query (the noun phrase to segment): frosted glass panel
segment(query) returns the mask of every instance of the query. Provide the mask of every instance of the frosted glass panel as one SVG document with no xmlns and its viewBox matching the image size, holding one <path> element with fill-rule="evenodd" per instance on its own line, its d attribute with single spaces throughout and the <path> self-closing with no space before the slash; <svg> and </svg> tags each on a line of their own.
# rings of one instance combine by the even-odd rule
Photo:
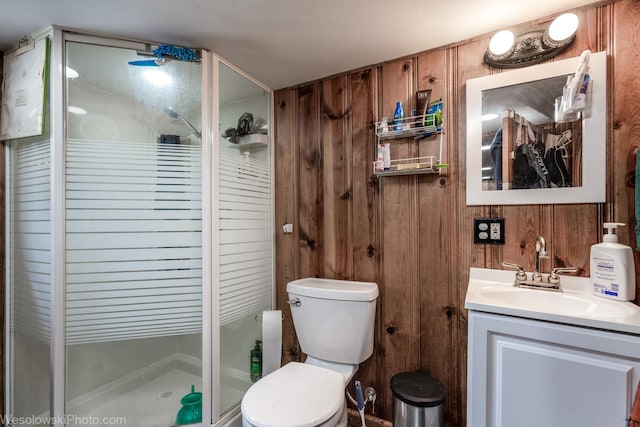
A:
<svg viewBox="0 0 640 427">
<path fill-rule="evenodd" d="M 66 48 L 68 66 L 79 73 L 77 78 L 67 80 L 67 105 L 77 107 L 67 113 L 67 138 L 65 144 L 65 294 L 66 382 L 66 413 L 95 417 L 121 417 L 125 426 L 175 426 L 181 398 L 190 392 L 192 384 L 197 392 L 202 392 L 202 226 L 201 143 L 199 134 L 201 111 L 201 67 L 199 63 L 169 62 L 164 67 L 135 67 L 127 62 L 143 59 L 134 50 L 68 42 Z M 164 76 L 162 82 L 149 77 L 149 71 Z"/>
<path fill-rule="evenodd" d="M 220 130 L 225 135 L 238 134 L 237 138 L 220 136 L 218 173 L 219 185 L 219 245 L 220 333 L 221 411 L 225 412 L 239 403 L 250 384 L 250 352 L 261 337 L 262 310 L 272 309 L 273 268 L 272 181 L 269 137 L 266 124 L 270 122 L 271 93 L 221 62 L 220 67 Z M 244 126 L 249 117 L 253 126 Z"/>
<path fill-rule="evenodd" d="M 39 140 L 15 140 L 10 142 L 7 173 L 7 188 L 9 196 L 9 208 L 7 218 L 9 226 L 8 240 L 9 245 L 7 277 L 8 281 L 7 297 L 9 310 L 8 332 L 10 345 L 8 352 L 9 407 L 7 412 L 16 417 L 49 416 L 51 374 L 50 369 L 50 303 L 51 299 L 50 228 L 50 145 L 49 139 Z"/>
<path fill-rule="evenodd" d="M 66 340 L 69 344 L 118 340 L 140 337 L 151 337 L 201 332 L 201 295 L 201 176 L 200 147 L 195 145 L 169 144 L 152 144 L 141 142 L 99 141 L 67 139 L 66 163 Z"/>
</svg>

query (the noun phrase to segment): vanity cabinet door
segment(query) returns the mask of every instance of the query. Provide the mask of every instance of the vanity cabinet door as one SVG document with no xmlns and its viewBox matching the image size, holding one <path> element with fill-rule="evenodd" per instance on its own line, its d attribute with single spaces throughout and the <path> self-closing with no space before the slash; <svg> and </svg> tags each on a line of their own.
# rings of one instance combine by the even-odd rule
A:
<svg viewBox="0 0 640 427">
<path fill-rule="evenodd" d="M 625 334 L 492 314 L 469 311 L 468 400 L 468 427 L 553 427 L 568 426 L 591 427 L 626 427 L 634 392 L 640 377 L 640 336 Z"/>
</svg>

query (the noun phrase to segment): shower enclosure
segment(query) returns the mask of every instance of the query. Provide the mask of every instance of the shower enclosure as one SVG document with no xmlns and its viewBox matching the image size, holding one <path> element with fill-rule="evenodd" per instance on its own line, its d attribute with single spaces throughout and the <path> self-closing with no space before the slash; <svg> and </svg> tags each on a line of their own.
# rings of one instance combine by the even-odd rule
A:
<svg viewBox="0 0 640 427">
<path fill-rule="evenodd" d="M 194 390 L 202 396 L 202 425 L 229 423 L 238 413 L 239 402 L 250 383 L 250 351 L 261 335 L 260 313 L 273 307 L 272 146 L 269 142 L 273 92 L 212 53 L 200 51 L 196 62 L 166 61 L 160 66 L 134 66 L 131 61 L 153 60 L 153 44 L 109 39 L 66 32 L 55 28 L 40 37 L 50 39 L 50 84 L 46 89 L 45 133 L 39 136 L 6 141 L 6 259 L 5 409 L 16 423 L 31 425 L 92 425 L 175 426 L 182 397 Z M 230 141 L 222 136 L 229 129 L 237 129 L 242 113 L 250 113 L 253 119 L 249 134 Z"/>
</svg>

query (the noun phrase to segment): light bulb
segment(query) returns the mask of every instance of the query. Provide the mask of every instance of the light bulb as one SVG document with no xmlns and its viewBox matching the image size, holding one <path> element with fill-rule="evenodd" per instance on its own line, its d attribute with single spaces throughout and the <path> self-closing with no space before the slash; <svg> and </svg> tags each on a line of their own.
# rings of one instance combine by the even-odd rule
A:
<svg viewBox="0 0 640 427">
<path fill-rule="evenodd" d="M 495 55 L 498 56 L 504 55 L 506 53 L 511 49 L 514 43 L 515 37 L 511 31 L 507 30 L 501 30 L 492 37 L 490 41 L 489 48 L 490 52 Z"/>
<path fill-rule="evenodd" d="M 557 17 L 551 24 L 549 28 L 548 33 L 550 39 L 557 42 L 565 40 L 572 36 L 577 30 L 579 22 L 577 15 L 570 13 L 566 13 Z"/>
</svg>

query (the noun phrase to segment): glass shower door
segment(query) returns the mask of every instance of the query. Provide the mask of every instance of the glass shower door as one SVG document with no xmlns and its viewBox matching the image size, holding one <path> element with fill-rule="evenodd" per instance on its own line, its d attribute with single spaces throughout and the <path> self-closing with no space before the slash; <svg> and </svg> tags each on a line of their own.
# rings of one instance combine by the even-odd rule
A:
<svg viewBox="0 0 640 427">
<path fill-rule="evenodd" d="M 66 80 L 67 120 L 65 152 L 65 305 L 66 371 L 66 412 L 69 425 L 105 420 L 133 426 L 168 426 L 176 424 L 182 397 L 193 391 L 202 392 L 202 173 L 200 124 L 202 71 L 199 63 L 169 61 L 163 66 L 133 66 L 128 62 L 149 59 L 137 55 L 137 50 L 70 41 L 65 44 L 67 72 L 75 76 Z M 199 422 L 196 416 L 187 416 L 181 422 Z"/>
<path fill-rule="evenodd" d="M 9 209 L 6 218 L 8 226 L 7 287 L 7 349 L 6 378 L 7 414 L 30 425 L 48 425 L 51 381 L 50 357 L 51 317 L 50 209 L 50 141 L 48 131 L 44 136 L 10 141 L 7 145 L 7 188 Z"/>
<path fill-rule="evenodd" d="M 271 156 L 268 125 L 271 113 L 271 93 L 232 67 L 220 61 L 219 68 L 220 92 L 219 106 L 220 136 L 218 141 L 219 219 L 220 367 L 220 408 L 223 413 L 239 403 L 246 391 L 256 379 L 256 361 L 251 361 L 251 351 L 261 339 L 262 311 L 271 309 L 273 302 L 273 247 Z"/>
</svg>

